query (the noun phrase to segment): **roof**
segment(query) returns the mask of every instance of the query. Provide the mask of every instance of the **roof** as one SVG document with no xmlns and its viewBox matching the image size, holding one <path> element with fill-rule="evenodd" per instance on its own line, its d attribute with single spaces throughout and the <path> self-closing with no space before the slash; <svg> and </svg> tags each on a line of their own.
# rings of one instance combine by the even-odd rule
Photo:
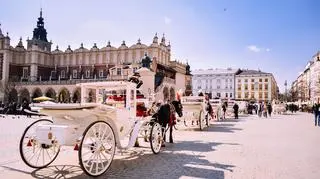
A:
<svg viewBox="0 0 320 179">
<path fill-rule="evenodd" d="M 192 72 L 193 75 L 198 75 L 213 74 L 234 74 L 240 69 L 231 69 L 233 68 L 221 69 L 218 68 L 214 69 L 208 69 L 204 70 L 200 69 L 194 70 Z"/>
<path fill-rule="evenodd" d="M 262 74 L 267 75 L 271 75 L 271 73 L 263 72 L 259 70 L 240 70 L 240 72 L 236 75 L 261 75 Z"/>
</svg>

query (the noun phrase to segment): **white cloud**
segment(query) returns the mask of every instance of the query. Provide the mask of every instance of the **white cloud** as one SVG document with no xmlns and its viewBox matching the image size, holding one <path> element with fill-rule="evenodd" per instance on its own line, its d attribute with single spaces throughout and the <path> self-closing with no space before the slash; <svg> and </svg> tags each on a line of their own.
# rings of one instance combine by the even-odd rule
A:
<svg viewBox="0 0 320 179">
<path fill-rule="evenodd" d="M 256 52 L 260 52 L 261 50 L 261 49 L 254 45 L 251 45 L 247 47 L 250 51 Z"/>
<path fill-rule="evenodd" d="M 247 48 L 248 50 L 256 53 L 263 52 L 269 52 L 272 50 L 268 48 L 257 47 L 256 45 L 251 45 L 247 46 Z"/>
<path fill-rule="evenodd" d="M 166 16 L 165 15 L 164 20 L 165 24 L 169 25 L 170 23 L 171 25 L 172 19 Z"/>
</svg>

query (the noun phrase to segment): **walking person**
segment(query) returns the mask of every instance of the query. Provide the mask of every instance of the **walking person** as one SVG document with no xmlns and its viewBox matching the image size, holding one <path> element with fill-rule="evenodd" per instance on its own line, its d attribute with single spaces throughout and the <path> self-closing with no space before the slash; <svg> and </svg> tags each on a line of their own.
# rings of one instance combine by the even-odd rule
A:
<svg viewBox="0 0 320 179">
<path fill-rule="evenodd" d="M 260 102 L 259 101 L 258 108 L 258 116 L 261 117 L 262 115 L 263 108 L 263 104 Z"/>
<path fill-rule="evenodd" d="M 225 120 L 226 109 L 226 105 L 224 104 L 222 105 L 223 113 L 223 120 Z"/>
<path fill-rule="evenodd" d="M 235 116 L 235 119 L 238 119 L 238 111 L 239 107 L 237 103 L 235 103 L 233 107 Z"/>
<path fill-rule="evenodd" d="M 316 125 L 320 126 L 319 121 L 320 123 L 319 116 L 319 110 L 320 108 L 319 103 L 315 103 L 313 106 L 313 111 L 315 118 L 315 126 L 318 126 Z"/>
<path fill-rule="evenodd" d="M 272 109 L 271 103 L 269 102 L 267 106 L 267 110 L 269 115 L 269 117 L 271 117 Z"/>
</svg>

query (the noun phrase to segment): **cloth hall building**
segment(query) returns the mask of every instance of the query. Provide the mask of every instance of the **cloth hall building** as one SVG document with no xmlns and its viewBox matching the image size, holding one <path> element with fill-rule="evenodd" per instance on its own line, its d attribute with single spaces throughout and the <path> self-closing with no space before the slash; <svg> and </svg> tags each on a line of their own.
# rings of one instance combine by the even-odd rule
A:
<svg viewBox="0 0 320 179">
<path fill-rule="evenodd" d="M 187 93 L 191 93 L 191 82 L 190 65 L 175 61 L 171 61 L 171 48 L 170 43 L 167 43 L 164 35 L 160 41 L 156 33 L 150 45 L 144 45 L 139 38 L 137 43 L 128 47 L 124 40 L 118 48 L 111 45 L 110 40 L 105 46 L 100 48 L 94 43 L 92 47 L 88 49 L 81 44 L 79 48 L 73 50 L 70 46 L 63 51 L 57 47 L 53 50 L 52 43 L 47 40 L 47 32 L 44 25 L 44 19 L 41 12 L 37 22 L 37 26 L 34 30 L 32 39 L 28 39 L 26 47 L 24 46 L 21 38 L 16 47 L 11 46 L 10 42 L 10 38 L 8 34 L 3 34 L 0 26 L 0 77 L 1 81 L 0 94 L 0 100 L 8 102 L 16 102 L 20 103 L 24 100 L 30 101 L 34 98 L 44 95 L 56 99 L 57 102 L 80 102 L 81 94 L 81 90 L 75 85 L 79 83 L 96 81 L 119 80 L 125 80 L 135 72 L 138 71 L 145 80 L 140 91 L 145 95 L 153 93 L 157 100 L 169 100 L 175 98 L 175 92 L 181 89 Z M 88 93 L 93 97 L 97 93 L 93 91 Z M 144 61 L 148 68 L 141 68 L 143 65 L 142 61 Z"/>
</svg>

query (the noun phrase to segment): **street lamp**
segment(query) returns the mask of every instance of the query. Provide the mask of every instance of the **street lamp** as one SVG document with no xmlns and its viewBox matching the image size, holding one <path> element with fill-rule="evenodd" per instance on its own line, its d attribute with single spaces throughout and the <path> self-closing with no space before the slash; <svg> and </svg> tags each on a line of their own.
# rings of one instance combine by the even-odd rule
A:
<svg viewBox="0 0 320 179">
<path fill-rule="evenodd" d="M 285 100 L 287 103 L 287 80 L 286 79 L 284 84 L 285 86 Z"/>
</svg>

